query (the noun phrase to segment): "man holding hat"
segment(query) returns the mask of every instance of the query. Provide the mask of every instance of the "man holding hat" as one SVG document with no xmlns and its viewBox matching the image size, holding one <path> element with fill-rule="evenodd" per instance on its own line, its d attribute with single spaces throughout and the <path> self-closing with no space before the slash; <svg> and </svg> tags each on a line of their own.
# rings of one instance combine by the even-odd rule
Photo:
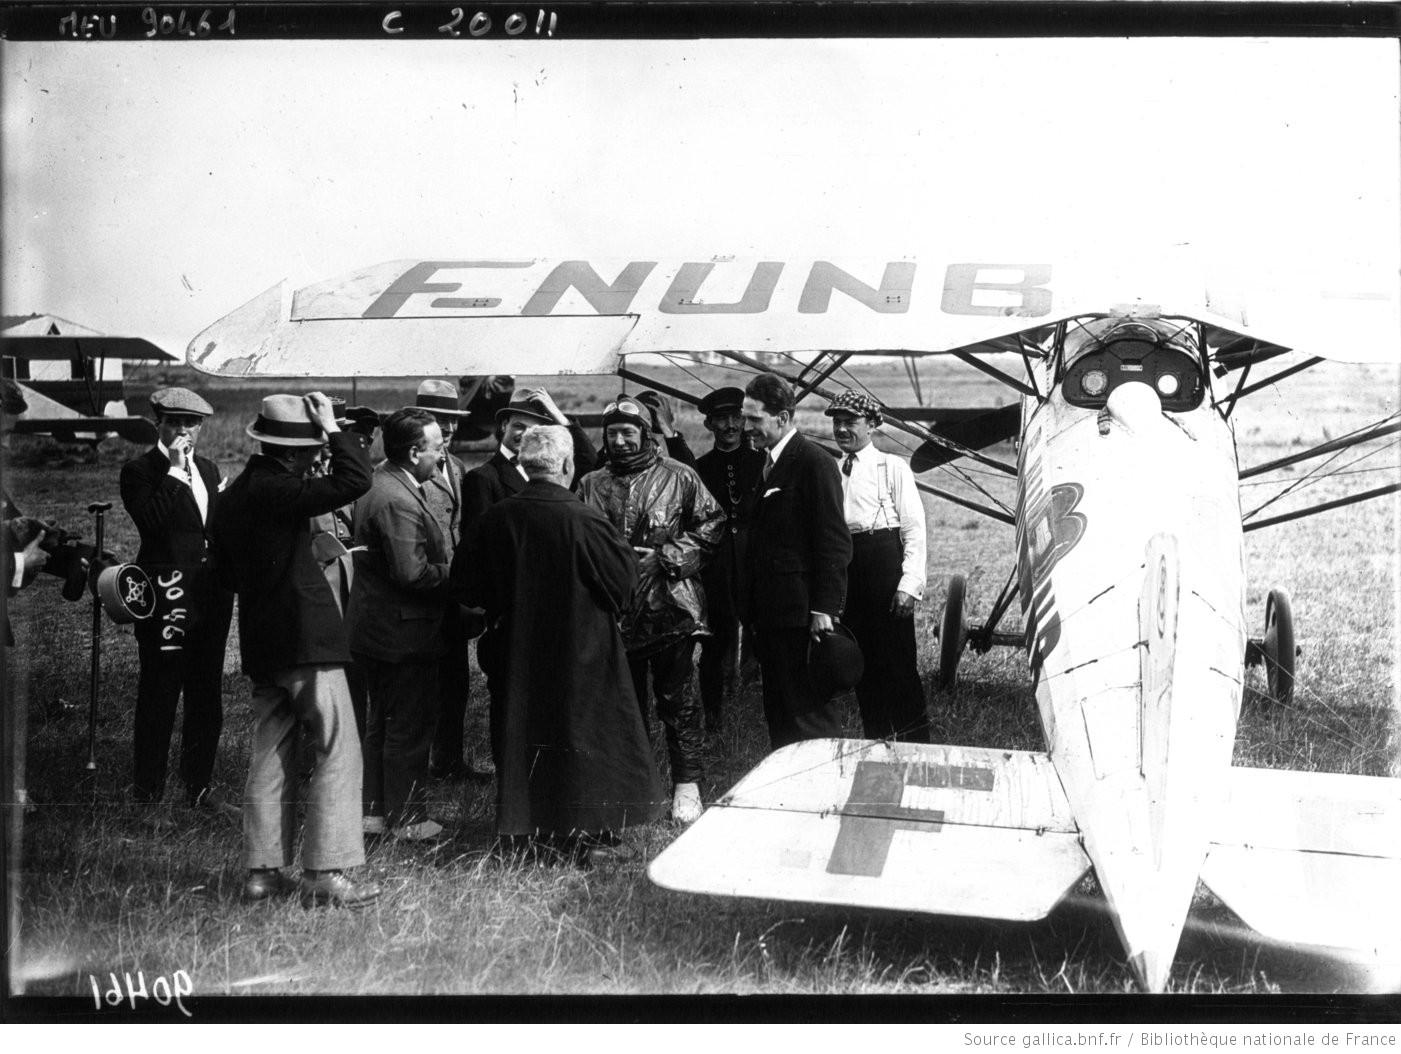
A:
<svg viewBox="0 0 1401 1054">
<path fill-rule="evenodd" d="M 255 723 L 243 812 L 245 857 L 250 873 L 243 892 L 252 900 L 293 892 L 297 887 L 281 869 L 291 864 L 296 836 L 296 747 L 301 736 L 310 735 L 317 756 L 307 795 L 300 887 L 302 903 L 360 907 L 379 897 L 377 886 L 354 882 L 343 872 L 364 862 L 361 816 L 362 756 L 344 667 L 350 657 L 346 630 L 337 601 L 311 549 L 310 519 L 350 503 L 370 489 L 371 469 L 367 449 L 357 438 L 339 428 L 329 399 L 318 391 L 307 396 L 275 395 L 264 397 L 261 413 L 247 431 L 262 447 L 224 493 L 213 528 L 221 572 L 238 588 L 242 669 L 251 679 Z M 313 478 L 308 471 L 324 442 L 330 449 L 330 474 Z"/>
<path fill-rule="evenodd" d="M 195 453 L 201 427 L 214 409 L 195 392 L 179 387 L 158 389 L 149 397 L 159 435 L 155 448 L 123 465 L 120 476 L 121 501 L 141 536 L 136 562 L 155 584 L 158 606 L 154 616 L 134 624 L 140 667 L 135 709 L 133 795 L 137 802 L 156 803 L 163 797 L 170 743 L 177 707 L 183 691 L 184 707 L 180 769 L 187 800 L 192 806 L 237 813 L 211 785 L 222 721 L 222 672 L 234 596 L 219 585 L 211 563 L 210 526 L 226 482 L 213 461 Z"/>
<path fill-rule="evenodd" d="M 708 635 L 705 595 L 700 586 L 700 572 L 724 531 L 724 514 L 693 469 L 659 453 L 653 442 L 648 416 L 641 403 L 622 397 L 605 408 L 602 421 L 609 458 L 606 466 L 585 476 L 578 487 L 581 501 L 603 513 L 640 558 L 640 577 L 620 627 L 638 700 L 645 713 L 649 671 L 658 714 L 664 725 L 674 791 L 672 817 L 686 824 L 702 814 L 698 783 L 702 770 L 703 741 L 699 706 L 690 689 L 696 638 Z"/>
<path fill-rule="evenodd" d="M 737 602 L 745 500 L 759 482 L 765 455 L 749 445 L 743 434 L 742 404 L 745 392 L 736 386 L 712 390 L 698 403 L 706 429 L 714 435 L 714 448 L 697 459 L 696 468 L 703 482 L 726 514 L 725 529 L 714 555 L 701 574 L 712 636 L 701 639 L 699 662 L 699 688 L 708 731 L 720 731 L 727 684 L 733 677 L 740 631 Z"/>
<path fill-rule="evenodd" d="M 824 412 L 832 419 L 833 437 L 844 455 L 841 467 L 845 520 L 852 537 L 853 553 L 848 572 L 849 587 L 844 621 L 853 633 L 865 657 L 865 671 L 856 688 L 866 738 L 928 743 L 929 731 L 923 691 L 918 672 L 913 613 L 925 584 L 926 543 L 924 510 L 909 463 L 903 459 L 876 449 L 870 434 L 883 423 L 880 406 L 870 395 L 850 389 L 841 392 Z"/>
<path fill-rule="evenodd" d="M 787 382 L 773 373 L 757 375 L 746 388 L 742 408 L 746 432 L 766 456 L 754 497 L 745 560 L 746 611 L 755 631 L 756 650 L 762 673 L 764 705 L 773 750 L 804 739 L 839 737 L 842 733 L 842 713 L 832 694 L 815 686 L 808 674 L 809 647 L 831 632 L 845 602 L 851 542 L 843 517 L 840 477 L 832 457 L 796 432 L 794 392 Z"/>
<path fill-rule="evenodd" d="M 519 445 L 526 430 L 537 425 L 558 425 L 566 427 L 573 445 L 572 459 L 573 471 L 568 486 L 575 490 L 581 477 L 594 468 L 597 460 L 596 451 L 581 427 L 564 416 L 547 391 L 543 388 L 514 388 L 509 404 L 495 414 L 499 448 L 488 461 L 468 471 L 463 482 L 462 532 L 464 537 L 493 505 L 525 489 L 528 479 L 518 460 Z M 489 625 L 478 642 L 478 666 L 486 676 L 493 714 L 501 703 L 498 696 L 508 676 L 504 642 L 494 638 Z"/>
<path fill-rule="evenodd" d="M 430 753 L 429 774 L 435 778 L 458 780 L 470 778 L 489 779 L 494 773 L 489 759 L 474 765 L 470 752 L 464 760 L 465 715 L 470 689 L 470 640 L 480 632 L 480 616 L 473 618 L 455 601 L 447 601 L 441 627 L 444 649 L 438 666 L 439 702 L 437 726 Z M 443 456 L 438 470 L 423 485 L 422 492 L 443 535 L 449 563 L 462 538 L 463 482 L 468 469 L 449 449 L 457 428 L 471 415 L 460 408 L 458 389 L 451 382 L 428 378 L 419 384 L 414 407 L 431 412 L 443 435 Z"/>
</svg>

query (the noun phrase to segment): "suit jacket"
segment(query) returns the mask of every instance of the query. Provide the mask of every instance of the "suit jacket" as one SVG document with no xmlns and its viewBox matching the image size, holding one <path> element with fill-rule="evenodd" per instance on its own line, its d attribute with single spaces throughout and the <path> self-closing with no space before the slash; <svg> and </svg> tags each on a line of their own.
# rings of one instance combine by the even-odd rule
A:
<svg viewBox="0 0 1401 1054">
<path fill-rule="evenodd" d="M 847 568 L 853 546 L 845 523 L 839 471 L 831 456 L 796 433 L 788 441 L 765 482 L 761 477 L 752 494 L 743 584 L 748 590 L 741 596 L 750 620 L 761 627 L 807 627 L 813 610 L 837 617 L 845 606 Z"/>
<path fill-rule="evenodd" d="M 431 657 L 442 653 L 442 622 L 448 598 L 449 556 L 444 536 L 422 491 L 403 469 L 387 461 L 375 470 L 371 489 L 356 505 L 354 517 L 354 543 L 367 551 L 356 554 L 356 570 L 348 615 L 351 651 L 386 661 Z"/>
<path fill-rule="evenodd" d="M 119 476 L 122 503 L 137 528 L 141 541 L 135 562 L 157 583 L 173 571 L 180 571 L 183 594 L 178 603 L 188 611 L 188 622 L 181 621 L 180 629 L 209 625 L 221 634 L 226 632 L 234 595 L 218 585 L 212 561 L 210 529 L 221 501 L 219 470 L 213 461 L 196 453 L 193 464 L 205 486 L 208 499 L 206 518 L 201 518 L 192 487 L 171 476 L 169 458 L 156 446 L 124 465 Z M 137 636 L 156 635 L 165 624 L 165 590 L 158 589 L 157 617 L 136 623 Z"/>
<path fill-rule="evenodd" d="M 466 473 L 463 482 L 463 507 L 461 523 L 463 530 L 470 529 L 492 505 L 524 489 L 527 482 L 513 462 L 499 449 L 488 461 Z M 597 454 L 582 428 L 572 422 L 568 427 L 574 443 L 574 459 L 575 467 L 571 488 L 577 487 L 578 480 L 597 466 Z"/>
<path fill-rule="evenodd" d="M 329 435 L 330 476 L 310 478 L 294 475 L 275 460 L 259 453 L 252 456 L 243 472 L 226 489 L 211 522 L 215 554 L 224 582 L 237 588 L 243 671 L 251 676 L 268 674 L 300 664 L 343 664 L 350 661 L 346 632 L 335 596 L 310 548 L 311 519 L 354 501 L 370 488 L 371 468 L 368 453 L 357 437 L 343 431 Z"/>
</svg>

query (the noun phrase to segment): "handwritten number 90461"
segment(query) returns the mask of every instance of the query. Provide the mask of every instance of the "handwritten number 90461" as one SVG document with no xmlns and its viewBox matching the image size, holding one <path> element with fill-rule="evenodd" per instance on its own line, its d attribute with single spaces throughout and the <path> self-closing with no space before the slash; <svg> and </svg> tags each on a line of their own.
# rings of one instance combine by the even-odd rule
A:
<svg viewBox="0 0 1401 1054">
<path fill-rule="evenodd" d="M 114 1008 L 120 1007 L 125 1001 L 133 1011 L 139 1000 L 153 999 L 160 1006 L 167 1007 L 174 1003 L 185 1017 L 189 1018 L 193 1016 L 183 1003 L 183 997 L 192 994 L 193 986 L 189 974 L 183 970 L 176 970 L 168 980 L 164 974 L 154 977 L 149 993 L 143 971 L 137 970 L 134 979 L 131 972 L 123 973 L 124 985 L 115 972 L 109 972 L 110 985 L 103 992 L 97 976 L 90 974 L 89 978 L 96 1009 L 101 1010 L 104 1005 Z"/>
<path fill-rule="evenodd" d="M 145 34 L 148 39 L 157 36 L 185 36 L 193 38 L 208 38 L 215 33 L 235 35 L 235 10 L 230 10 L 224 20 L 216 27 L 210 19 L 211 11 L 206 8 L 197 16 L 180 8 L 177 13 L 159 12 L 152 6 L 142 9 L 141 18 L 147 29 Z"/>
</svg>

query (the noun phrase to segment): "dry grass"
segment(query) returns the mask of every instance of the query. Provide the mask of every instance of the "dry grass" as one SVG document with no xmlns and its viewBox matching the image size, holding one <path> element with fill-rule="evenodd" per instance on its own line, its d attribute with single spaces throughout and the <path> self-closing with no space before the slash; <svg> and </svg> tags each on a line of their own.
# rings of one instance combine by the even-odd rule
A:
<svg viewBox="0 0 1401 1054">
<path fill-rule="evenodd" d="M 629 833 L 638 861 L 609 872 L 501 865 L 487 858 L 493 807 L 486 787 L 434 785 L 434 811 L 457 829 L 455 842 L 431 855 L 393 848 L 375 850 L 368 865 L 387 895 L 366 912 L 305 912 L 292 904 L 247 906 L 236 897 L 242 877 L 237 827 L 170 805 L 157 822 L 125 803 L 137 653 L 129 631 L 105 622 L 96 774 L 85 773 L 89 607 L 64 603 L 50 578 L 13 605 L 19 645 L 11 655 L 9 692 L 29 712 L 28 783 L 35 806 L 25 817 L 21 912 L 28 992 L 91 998 L 90 975 L 188 972 L 198 994 L 656 994 L 1119 993 L 1131 988 L 1118 940 L 1089 879 L 1045 921 L 1017 924 L 678 895 L 648 884 L 643 867 L 676 833 L 667 823 Z M 1236 750 L 1240 763 L 1400 776 L 1396 708 L 1396 504 L 1385 500 L 1248 535 L 1250 611 L 1262 622 L 1265 592 L 1278 585 L 1291 592 L 1302 653 L 1296 703 L 1284 710 L 1261 705 L 1259 671 L 1253 671 Z M 1358 992 L 1389 984 L 1351 967 L 1265 946 L 1208 896 L 1202 896 L 1185 935 L 1170 988 L 1191 993 Z M 1242 464 L 1255 463 L 1382 416 L 1396 400 L 1394 371 L 1328 369 L 1285 383 L 1292 400 L 1240 408 L 1237 415 Z M 959 689 L 931 700 L 935 737 L 946 742 L 1037 749 L 1042 743 L 1023 658 L 1010 650 L 965 656 Z M 930 499 L 930 588 L 919 615 L 923 673 L 936 662 L 929 641 L 951 573 L 969 577 L 970 617 L 984 615 L 1009 570 L 1012 530 Z M 27 512 L 79 526 L 88 500 L 116 500 L 116 467 L 135 451 L 120 444 L 94 455 L 16 443 L 5 485 Z M 725 790 L 763 756 L 765 742 L 756 684 L 748 683 L 724 738 L 711 744 L 706 797 Z M 224 414 L 208 426 L 201 445 L 233 475 L 249 451 L 241 430 L 264 390 L 224 386 L 205 393 Z M 225 680 L 226 720 L 217 773 L 234 789 L 241 787 L 248 746 L 247 687 L 231 647 Z M 956 366 L 923 371 L 940 404 L 992 405 L 1003 400 L 994 386 Z M 590 409 L 618 390 L 613 378 L 550 381 L 562 405 Z M 136 551 L 135 531 L 119 506 L 109 518 L 108 546 L 129 555 Z M 893 368 L 867 374 L 878 395 L 908 402 L 904 374 Z M 407 401 L 410 385 L 360 390 L 360 401 L 391 408 Z M 697 419 L 688 412 L 680 421 L 697 452 L 708 447 Z M 1373 460 L 1391 473 L 1360 488 L 1395 479 L 1395 450 Z M 479 677 L 473 699 L 478 745 L 484 747 Z M 710 367 L 699 372 L 707 383 L 734 383 L 734 375 Z M 800 423 L 816 433 L 826 425 L 814 408 Z M 976 477 L 1006 501 L 1008 484 Z M 1333 497 L 1339 484 L 1323 484 L 1317 497 Z M 938 472 L 940 486 L 967 487 Z M 852 703 L 847 729 L 859 726 Z"/>
</svg>

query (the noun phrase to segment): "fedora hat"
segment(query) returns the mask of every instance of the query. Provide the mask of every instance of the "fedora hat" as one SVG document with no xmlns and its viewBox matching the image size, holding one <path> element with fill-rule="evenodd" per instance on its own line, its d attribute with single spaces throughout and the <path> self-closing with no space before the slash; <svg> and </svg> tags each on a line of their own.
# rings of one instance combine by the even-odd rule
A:
<svg viewBox="0 0 1401 1054">
<path fill-rule="evenodd" d="M 514 392 L 508 405 L 497 411 L 495 417 L 499 425 L 512 415 L 521 415 L 535 418 L 546 424 L 556 424 L 555 420 L 535 391 L 531 389 L 519 389 Z"/>
<path fill-rule="evenodd" d="M 852 632 L 842 623 L 834 621 L 834 628 L 809 644 L 808 655 L 808 673 L 812 686 L 819 695 L 826 697 L 851 689 L 860 681 L 864 671 L 864 658 Z"/>
<path fill-rule="evenodd" d="M 326 441 L 321 426 L 309 417 L 306 403 L 303 397 L 289 394 L 276 394 L 263 397 L 260 414 L 246 429 L 247 435 L 258 441 L 285 446 L 320 446 Z"/>
<path fill-rule="evenodd" d="M 459 396 L 457 387 L 449 382 L 437 379 L 426 379 L 419 384 L 413 407 L 428 410 L 437 415 L 459 418 L 469 417 L 471 412 L 459 409 Z"/>
</svg>

